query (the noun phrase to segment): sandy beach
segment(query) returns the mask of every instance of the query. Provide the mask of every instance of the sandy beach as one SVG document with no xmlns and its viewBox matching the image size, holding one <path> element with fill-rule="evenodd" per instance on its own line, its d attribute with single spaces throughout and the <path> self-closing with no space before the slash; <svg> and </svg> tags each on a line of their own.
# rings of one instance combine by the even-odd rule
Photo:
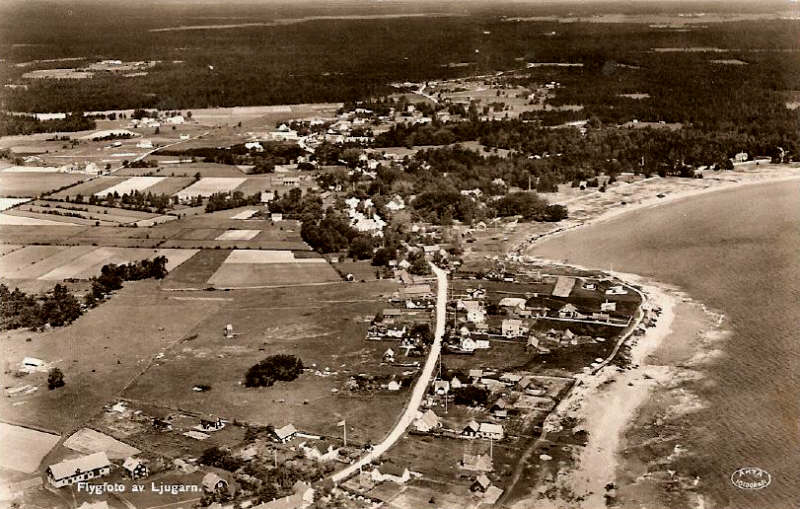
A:
<svg viewBox="0 0 800 509">
<path fill-rule="evenodd" d="M 681 507 L 706 508 L 711 505 L 693 490 L 704 481 L 680 473 L 669 467 L 690 457 L 692 453 L 681 445 L 679 431 L 682 417 L 702 409 L 704 404 L 688 387 L 688 382 L 697 382 L 701 375 L 698 368 L 719 353 L 718 343 L 725 340 L 724 315 L 707 308 L 678 289 L 631 274 L 610 272 L 616 277 L 641 288 L 647 299 L 647 307 L 661 309 L 656 324 L 640 336 L 633 336 L 624 343 L 630 366 L 624 369 L 612 363 L 595 373 L 578 375 L 575 387 L 550 416 L 544 427 L 557 425 L 565 418 L 575 418 L 588 436 L 587 443 L 573 454 L 571 465 L 565 465 L 551 481 L 547 497 L 542 496 L 543 490 L 513 504 L 514 509 L 574 508 L 594 509 L 613 505 L 619 507 Z M 522 255 L 537 241 L 627 214 L 712 192 L 766 182 L 778 182 L 800 179 L 797 166 L 774 165 L 762 172 L 730 172 L 729 178 L 704 182 L 700 185 L 690 181 L 686 188 L 674 187 L 660 199 L 654 195 L 661 192 L 652 180 L 625 185 L 626 195 L 637 197 L 623 205 L 582 208 L 578 219 L 525 239 L 522 229 L 515 233 L 508 252 L 510 257 L 524 260 L 547 261 Z M 581 206 L 581 199 L 571 201 L 570 214 L 574 206 Z M 677 488 L 665 494 L 665 483 Z"/>
</svg>

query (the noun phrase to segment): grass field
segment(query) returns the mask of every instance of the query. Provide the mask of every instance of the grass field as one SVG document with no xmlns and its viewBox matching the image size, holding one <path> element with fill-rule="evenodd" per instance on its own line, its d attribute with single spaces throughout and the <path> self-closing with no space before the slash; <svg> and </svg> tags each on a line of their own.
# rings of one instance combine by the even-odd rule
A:
<svg viewBox="0 0 800 509">
<path fill-rule="evenodd" d="M 273 180 L 269 177 L 250 177 L 235 190 L 239 191 L 246 195 L 251 195 L 262 191 L 276 188 L 277 186 L 272 184 Z"/>
<path fill-rule="evenodd" d="M 168 177 L 152 185 L 145 190 L 145 192 L 150 192 L 154 194 L 165 194 L 172 195 L 190 185 L 195 180 L 190 177 Z"/>
<path fill-rule="evenodd" d="M 216 240 L 250 240 L 260 234 L 260 230 L 235 230 L 227 230 L 218 236 L 217 235 Z"/>
<path fill-rule="evenodd" d="M 35 197 L 41 194 L 66 186 L 75 184 L 87 178 L 85 175 L 61 173 L 0 173 L 0 196 L 11 197 Z"/>
<path fill-rule="evenodd" d="M 222 287 L 240 287 L 266 285 L 274 285 L 296 283 L 317 283 L 337 281 L 341 280 L 340 276 L 327 262 L 324 258 L 295 258 L 291 251 L 258 250 L 235 250 L 226 259 L 209 279 L 207 283 Z"/>
<path fill-rule="evenodd" d="M 198 174 L 203 178 L 233 178 L 246 176 L 240 169 L 233 165 L 226 165 L 214 163 L 209 163 L 197 162 L 176 164 L 162 164 L 166 161 L 173 161 L 181 158 L 174 156 L 159 156 L 155 155 L 147 158 L 148 161 L 157 161 L 163 165 L 158 168 L 124 169 L 116 173 L 119 175 L 141 175 L 152 172 L 155 176 L 180 177 L 193 177 Z M 186 144 L 182 144 L 176 148 L 187 148 Z"/>
<path fill-rule="evenodd" d="M 348 423 L 348 436 L 356 443 L 379 439 L 388 431 L 401 410 L 408 391 L 378 393 L 372 396 L 349 396 L 342 385 L 352 374 L 375 370 L 386 346 L 364 341 L 369 318 L 386 304 L 384 300 L 396 287 L 396 283 L 382 282 L 367 285 L 343 283 L 331 286 L 259 290 L 245 290 L 223 293 L 194 293 L 189 295 L 201 299 L 226 297 L 232 301 L 213 300 L 224 305 L 195 326 L 185 340 L 167 353 L 124 394 L 128 397 L 250 422 L 279 425 L 291 422 L 300 429 L 337 437 L 342 433 L 335 423 L 344 416 Z M 280 382 L 270 388 L 250 389 L 239 384 L 246 370 L 259 359 L 275 353 L 287 353 L 299 356 L 310 370 L 292 382 Z M 233 339 L 224 339 L 223 329 L 229 322 L 237 335 Z M 191 388 L 200 383 L 211 385 L 211 391 L 198 393 Z M 170 302 L 182 299 L 184 295 L 175 295 Z"/>
<path fill-rule="evenodd" d="M 25 356 L 36 357 L 52 363 L 64 372 L 66 385 L 56 391 L 48 391 L 46 387 L 47 373 L 30 374 L 20 379 L 6 373 L 0 374 L 0 382 L 6 388 L 30 383 L 40 389 L 31 395 L 11 398 L 0 398 L 0 413 L 9 421 L 43 426 L 61 431 L 72 430 L 98 412 L 104 404 L 114 399 L 125 386 L 138 375 L 157 352 L 172 342 L 183 337 L 197 324 L 214 312 L 220 303 L 212 301 L 171 301 L 158 288 L 158 282 L 149 281 L 125 282 L 125 287 L 107 302 L 90 311 L 69 326 L 41 333 L 19 330 L 0 333 L 3 357 L 13 367 Z"/>
</svg>

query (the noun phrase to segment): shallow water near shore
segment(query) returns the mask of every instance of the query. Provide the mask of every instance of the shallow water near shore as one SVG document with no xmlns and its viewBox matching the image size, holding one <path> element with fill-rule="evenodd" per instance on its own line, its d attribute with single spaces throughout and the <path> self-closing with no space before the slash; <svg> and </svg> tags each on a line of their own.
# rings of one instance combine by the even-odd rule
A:
<svg viewBox="0 0 800 509">
<path fill-rule="evenodd" d="M 678 442 L 688 450 L 687 459 L 676 462 L 680 474 L 701 478 L 697 490 L 706 496 L 705 507 L 744 508 L 796 508 L 800 502 L 800 334 L 797 325 L 800 315 L 800 184 L 796 181 L 767 183 L 720 191 L 624 215 L 543 241 L 528 252 L 536 256 L 589 266 L 634 273 L 682 288 L 694 299 L 726 314 L 724 326 L 731 334 L 715 339 L 713 330 L 706 328 L 710 341 L 666 342 L 655 354 L 656 362 L 688 364 L 702 376 L 682 383 L 687 393 L 699 397 L 700 408 L 681 417 Z M 772 483 L 762 490 L 741 490 L 730 482 L 731 473 L 742 467 L 759 467 L 771 473 Z M 674 405 L 675 400 L 655 394 L 650 404 Z M 645 504 L 649 507 L 668 507 L 660 497 Z M 677 313 L 676 322 L 686 314 Z"/>
</svg>

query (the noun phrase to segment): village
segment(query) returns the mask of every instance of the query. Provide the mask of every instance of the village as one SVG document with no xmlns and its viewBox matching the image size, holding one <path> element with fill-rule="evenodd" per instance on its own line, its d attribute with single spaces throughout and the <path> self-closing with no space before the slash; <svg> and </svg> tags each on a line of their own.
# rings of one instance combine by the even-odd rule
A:
<svg viewBox="0 0 800 509">
<path fill-rule="evenodd" d="M 379 110 L 362 105 L 326 104 L 183 111 L 122 111 L 86 113 L 97 120 L 97 130 L 60 136 L 33 135 L 0 140 L 4 158 L 0 169 L 3 284 L 29 292 L 47 291 L 57 282 L 83 299 L 105 267 L 165 255 L 167 276 L 159 281 L 133 281 L 101 298 L 100 307 L 81 306 L 83 316 L 65 327 L 44 326 L 7 332 L 3 389 L 4 435 L 2 500 L 20 507 L 161 507 L 166 493 L 176 507 L 287 509 L 343 504 L 347 507 L 491 507 L 521 488 L 513 482 L 521 451 L 536 446 L 533 469 L 557 472 L 574 460 L 572 453 L 585 442 L 580 423 L 562 423 L 556 432 L 567 451 L 539 441 L 549 416 L 576 383 L 575 374 L 590 374 L 619 360 L 621 345 L 655 324 L 660 309 L 649 309 L 640 290 L 603 273 L 538 264 L 509 252 L 513 239 L 546 234 L 566 219 L 567 206 L 554 205 L 564 217 L 529 223 L 520 214 L 488 215 L 502 199 L 532 191 L 535 181 L 511 183 L 497 177 L 457 191 L 457 201 L 476 221 L 452 218 L 453 211 L 422 207 L 408 175 L 432 171 L 417 147 L 374 147 L 376 137 L 400 126 L 444 124 L 473 116 L 483 123 L 549 108 L 544 102 L 561 83 L 545 80 L 532 90 L 514 85 L 516 72 L 448 81 L 394 84 L 398 92 Z M 554 202 L 624 203 L 633 185 L 649 181 L 641 174 L 625 173 L 556 186 Z M 254 389 L 242 383 L 244 371 L 265 355 L 295 355 L 303 364 L 296 379 Z M 429 359 L 437 364 L 412 423 L 386 453 L 362 466 L 360 462 L 394 428 Z M 429 265 L 448 271 L 444 334 L 436 337 L 437 281 Z M 462 147 L 501 160 L 510 153 L 467 141 Z M 89 403 L 56 411 L 59 390 Z M 48 376 L 56 367 L 63 376 L 60 388 L 46 389 Z M 761 161 L 740 153 L 732 163 L 743 169 Z M 358 473 L 334 483 L 337 473 L 358 463 Z M 713 169 L 700 167 L 689 181 L 693 185 Z M 109 348 L 109 344 L 133 336 L 137 341 Z M 534 160 L 561 156 L 542 152 Z M 585 132 L 584 122 L 567 126 Z"/>
</svg>

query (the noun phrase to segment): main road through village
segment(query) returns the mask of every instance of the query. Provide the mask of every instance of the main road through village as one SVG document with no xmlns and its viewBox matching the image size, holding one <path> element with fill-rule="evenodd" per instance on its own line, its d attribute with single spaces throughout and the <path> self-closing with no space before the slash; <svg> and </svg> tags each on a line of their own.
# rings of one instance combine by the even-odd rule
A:
<svg viewBox="0 0 800 509">
<path fill-rule="evenodd" d="M 437 278 L 437 292 L 435 337 L 422 372 L 414 387 L 411 397 L 401 417 L 383 441 L 376 445 L 356 462 L 351 464 L 331 477 L 335 484 L 343 481 L 384 453 L 400 438 L 415 419 L 420 405 L 425 394 L 441 351 L 441 344 L 445 329 L 447 296 L 447 272 L 432 264 L 430 264 Z"/>
</svg>

